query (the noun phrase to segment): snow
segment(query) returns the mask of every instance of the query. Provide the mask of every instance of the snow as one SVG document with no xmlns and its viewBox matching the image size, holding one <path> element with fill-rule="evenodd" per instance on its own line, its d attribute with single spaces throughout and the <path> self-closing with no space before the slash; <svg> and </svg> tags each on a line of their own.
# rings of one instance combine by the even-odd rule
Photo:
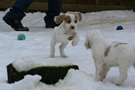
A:
<svg viewBox="0 0 135 90">
<path fill-rule="evenodd" d="M 37 75 L 32 76 L 30 75 L 26 75 L 23 80 L 16 82 L 13 84 L 13 89 L 16 90 L 21 90 L 22 89 L 27 90 L 31 90 L 35 88 L 36 88 L 36 87 L 39 83 L 40 79 L 41 81 L 41 76 Z M 29 82 L 29 83 L 28 84 L 28 82 Z"/>
<path fill-rule="evenodd" d="M 25 58 L 18 60 L 14 60 L 12 63 L 14 68 L 19 72 L 23 71 L 27 71 L 33 68 L 45 66 L 52 66 L 56 67 L 63 66 L 71 66 L 74 65 L 70 62 L 65 60 L 62 60 L 60 63 L 59 60 L 49 59 L 51 58 L 44 60 L 36 60 L 32 58 Z"/>
<path fill-rule="evenodd" d="M 18 32 L 11 29 L 2 19 L 2 18 L 6 13 L 8 10 L 4 11 L 0 11 L 0 90 L 135 90 L 135 72 L 133 67 L 128 68 L 128 77 L 126 81 L 121 85 L 123 86 L 117 86 L 112 83 L 111 80 L 116 79 L 117 79 L 119 75 L 119 71 L 117 67 L 113 67 L 109 72 L 106 78 L 102 82 L 98 82 L 94 80 L 95 76 L 95 67 L 94 62 L 92 56 L 91 50 L 86 50 L 84 46 L 85 36 L 86 32 L 93 29 L 98 29 L 102 31 L 107 39 L 111 41 L 117 41 L 129 43 L 135 45 L 135 40 L 134 42 L 135 34 L 135 13 L 131 10 L 122 10 L 95 12 L 82 13 L 83 18 L 82 22 L 78 25 L 78 32 L 80 36 L 80 41 L 78 45 L 74 47 L 69 43 L 65 50 L 66 53 L 68 57 L 64 58 L 60 57 L 58 46 L 59 44 L 56 45 L 56 57 L 51 59 L 49 58 L 50 48 L 50 38 L 53 31 L 53 29 L 48 29 L 44 28 L 45 24 L 43 18 L 46 14 L 39 12 L 31 13 L 27 13 L 26 17 L 23 19 L 22 23 L 30 28 L 30 32 Z M 22 64 L 23 64 L 23 60 L 34 61 L 35 59 L 37 63 L 47 62 L 49 60 L 53 61 L 62 62 L 67 61 L 79 66 L 79 70 L 75 70 L 71 69 L 63 80 L 59 80 L 59 82 L 54 85 L 50 85 L 40 82 L 41 77 L 37 75 L 32 76 L 30 75 L 26 76 L 23 80 L 10 84 L 7 83 L 7 75 L 6 66 L 17 60 L 21 60 L 17 63 Z M 17 35 L 19 34 L 21 33 L 25 34 L 26 38 L 26 40 L 17 40 Z M 116 27 L 120 25 L 125 29 L 117 31 Z M 30 66 L 34 65 L 30 62 L 25 65 L 29 64 Z"/>
</svg>

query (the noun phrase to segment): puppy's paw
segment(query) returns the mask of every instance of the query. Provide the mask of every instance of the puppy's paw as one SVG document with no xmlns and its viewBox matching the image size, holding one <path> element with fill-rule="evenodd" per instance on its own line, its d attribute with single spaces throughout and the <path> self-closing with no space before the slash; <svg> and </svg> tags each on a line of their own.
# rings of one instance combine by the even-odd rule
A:
<svg viewBox="0 0 135 90">
<path fill-rule="evenodd" d="M 78 35 L 74 37 L 72 42 L 72 46 L 74 46 L 78 45 L 78 44 L 80 40 L 79 36 Z"/>
<path fill-rule="evenodd" d="M 79 40 L 74 39 L 72 42 L 72 46 L 77 46 L 79 42 Z"/>
<path fill-rule="evenodd" d="M 118 86 L 119 86 L 123 83 L 121 83 L 117 80 L 112 80 L 112 84 L 113 83 Z"/>
<path fill-rule="evenodd" d="M 74 36 L 70 36 L 68 39 L 69 41 L 73 40 Z"/>
</svg>

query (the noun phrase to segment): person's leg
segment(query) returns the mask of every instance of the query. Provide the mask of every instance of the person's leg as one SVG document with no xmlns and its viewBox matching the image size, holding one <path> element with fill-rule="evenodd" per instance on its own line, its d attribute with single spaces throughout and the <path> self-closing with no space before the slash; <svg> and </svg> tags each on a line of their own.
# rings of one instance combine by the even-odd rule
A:
<svg viewBox="0 0 135 90">
<path fill-rule="evenodd" d="M 56 24 L 54 21 L 54 17 L 60 14 L 61 10 L 61 0 L 48 0 L 48 11 L 46 12 L 46 16 L 44 18 L 46 24 L 46 28 L 53 28 L 57 25 Z"/>
<path fill-rule="evenodd" d="M 13 28 L 17 31 L 28 31 L 28 28 L 27 27 L 23 27 L 22 23 L 21 22 L 21 21 L 25 15 L 24 11 L 27 9 L 32 2 L 34 0 L 16 0 L 16 1 L 12 7 L 9 11 L 3 18 L 4 21 Z"/>
<path fill-rule="evenodd" d="M 22 20 L 25 15 L 24 11 L 27 9 L 32 2 L 34 0 L 16 0 L 16 1 L 10 10 L 6 15 L 7 16 L 13 19 Z"/>
</svg>

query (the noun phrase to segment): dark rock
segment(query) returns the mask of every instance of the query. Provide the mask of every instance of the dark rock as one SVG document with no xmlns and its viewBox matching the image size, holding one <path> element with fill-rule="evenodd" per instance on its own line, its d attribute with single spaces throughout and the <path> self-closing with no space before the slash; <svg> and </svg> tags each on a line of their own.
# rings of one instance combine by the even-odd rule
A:
<svg viewBox="0 0 135 90">
<path fill-rule="evenodd" d="M 24 76 L 29 74 L 32 75 L 36 75 L 36 74 L 41 76 L 42 77 L 41 81 L 47 84 L 56 84 L 54 83 L 58 82 L 59 79 L 63 79 L 66 75 L 68 71 L 68 70 L 72 68 L 73 69 L 78 69 L 80 68 L 76 65 L 64 66 L 55 67 L 57 66 L 51 66 L 53 67 L 49 66 L 44 66 L 35 68 L 28 71 L 25 71 L 19 72 L 14 68 L 12 64 L 9 64 L 7 67 L 8 81 L 8 83 L 15 83 L 13 82 L 18 81 L 24 78 Z"/>
</svg>

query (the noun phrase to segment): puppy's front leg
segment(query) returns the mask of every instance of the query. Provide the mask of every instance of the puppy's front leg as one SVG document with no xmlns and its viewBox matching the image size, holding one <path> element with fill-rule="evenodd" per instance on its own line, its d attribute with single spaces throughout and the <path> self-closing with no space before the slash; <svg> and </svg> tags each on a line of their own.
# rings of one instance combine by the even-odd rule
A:
<svg viewBox="0 0 135 90">
<path fill-rule="evenodd" d="M 110 69 L 110 67 L 105 67 L 103 71 L 102 79 L 101 79 L 102 81 L 105 77 L 106 79 L 106 76 L 108 72 Z"/>
<path fill-rule="evenodd" d="M 93 57 L 95 62 L 96 71 L 95 76 L 96 74 L 96 79 L 95 77 L 96 81 L 102 81 L 103 80 L 104 72 L 103 73 L 104 69 L 104 62 L 97 56 L 95 57 Z"/>
<path fill-rule="evenodd" d="M 96 79 L 95 77 L 96 81 L 102 81 L 103 79 L 103 68 L 101 64 L 98 64 L 98 67 L 96 64 Z"/>
<path fill-rule="evenodd" d="M 61 57 L 66 58 L 67 57 L 65 53 L 64 52 L 64 48 L 66 47 L 68 43 L 64 42 L 65 43 L 62 43 L 59 47 Z"/>
<path fill-rule="evenodd" d="M 72 46 L 75 46 L 79 43 L 80 39 L 78 34 L 76 32 L 75 34 L 72 42 Z"/>
</svg>

